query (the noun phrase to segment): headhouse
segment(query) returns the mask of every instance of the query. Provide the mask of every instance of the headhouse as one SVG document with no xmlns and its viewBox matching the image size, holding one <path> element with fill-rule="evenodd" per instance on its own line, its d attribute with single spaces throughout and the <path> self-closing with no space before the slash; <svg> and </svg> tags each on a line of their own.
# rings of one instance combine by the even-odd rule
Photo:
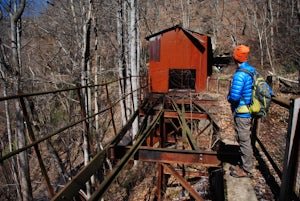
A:
<svg viewBox="0 0 300 201">
<path fill-rule="evenodd" d="M 184 28 L 178 25 L 145 37 L 150 42 L 149 73 L 149 85 L 151 88 L 151 92 L 158 93 L 166 93 L 172 90 L 179 90 L 188 89 L 198 93 L 206 89 L 207 77 L 212 73 L 210 62 L 212 57 L 212 53 L 210 37 L 201 34 Z"/>
</svg>

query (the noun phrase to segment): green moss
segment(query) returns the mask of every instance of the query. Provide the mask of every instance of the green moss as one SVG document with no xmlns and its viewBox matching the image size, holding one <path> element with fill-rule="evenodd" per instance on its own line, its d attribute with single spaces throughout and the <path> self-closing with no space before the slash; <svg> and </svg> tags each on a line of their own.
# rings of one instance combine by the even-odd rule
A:
<svg viewBox="0 0 300 201">
<path fill-rule="evenodd" d="M 51 120 L 51 124 L 56 125 L 62 122 L 66 119 L 68 114 L 67 114 L 65 110 L 60 107 L 56 107 L 56 108 L 52 110 L 50 114 L 51 117 L 50 122 Z"/>
</svg>

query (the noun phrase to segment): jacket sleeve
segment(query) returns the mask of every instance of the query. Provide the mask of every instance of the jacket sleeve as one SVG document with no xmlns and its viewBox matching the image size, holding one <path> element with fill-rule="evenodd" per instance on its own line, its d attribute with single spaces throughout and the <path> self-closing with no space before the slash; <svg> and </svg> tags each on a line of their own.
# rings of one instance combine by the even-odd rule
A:
<svg viewBox="0 0 300 201">
<path fill-rule="evenodd" d="M 240 101 L 242 95 L 242 91 L 244 86 L 244 82 L 243 78 L 242 73 L 238 72 L 234 74 L 230 91 L 229 90 L 229 94 L 227 98 L 229 102 L 230 103 L 234 105 L 238 105 Z"/>
<path fill-rule="evenodd" d="M 270 91 L 270 94 L 272 97 L 275 96 L 274 92 L 273 91 L 269 85 L 267 85 Z"/>
</svg>

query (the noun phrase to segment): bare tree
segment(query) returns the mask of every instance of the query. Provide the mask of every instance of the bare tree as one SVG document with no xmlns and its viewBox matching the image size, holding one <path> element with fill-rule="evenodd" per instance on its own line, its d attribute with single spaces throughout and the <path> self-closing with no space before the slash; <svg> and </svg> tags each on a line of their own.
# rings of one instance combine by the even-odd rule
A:
<svg viewBox="0 0 300 201">
<path fill-rule="evenodd" d="M 11 68 L 14 75 L 15 79 L 14 93 L 18 93 L 22 90 L 20 85 L 21 71 L 21 53 L 20 55 L 21 47 L 21 36 L 21 30 L 18 28 L 21 24 L 21 15 L 23 14 L 25 7 L 25 0 L 16 0 L 8 2 L 0 0 L 0 3 L 9 14 L 10 18 L 10 26 L 11 30 L 10 34 L 11 42 Z M 26 151 L 19 154 L 18 160 L 19 166 L 19 170 L 22 198 L 23 201 L 28 200 L 32 200 L 32 190 L 29 171 L 28 157 Z M 19 148 L 26 146 L 26 141 L 24 123 L 23 116 L 18 100 L 15 103 L 17 126 L 16 124 L 17 139 Z"/>
<path fill-rule="evenodd" d="M 133 95 L 132 114 L 138 107 L 138 97 L 137 93 L 138 81 L 137 75 L 138 77 L 137 53 L 137 30 L 136 23 L 137 25 L 136 14 L 136 4 L 135 0 L 129 0 L 130 6 L 129 5 L 130 10 L 130 19 L 129 24 L 130 22 L 129 35 L 130 54 L 129 59 L 130 57 L 130 63 L 129 63 L 131 71 L 132 81 L 131 79 L 132 85 Z M 134 138 L 137 133 L 138 129 L 138 119 L 136 119 L 133 124 L 133 130 L 132 137 Z"/>
<path fill-rule="evenodd" d="M 118 0 L 117 15 L 117 30 L 118 50 L 118 64 L 120 81 L 119 84 L 119 93 L 121 97 L 124 93 L 125 95 L 126 87 L 126 81 L 127 71 L 126 62 L 127 64 L 126 57 L 126 45 L 125 47 L 126 41 L 126 36 L 127 36 L 125 31 L 126 13 L 126 1 L 120 0 Z M 126 108 L 126 104 L 125 100 L 124 100 L 120 102 L 121 113 L 122 117 L 122 121 L 123 125 L 125 125 L 127 120 Z"/>
<path fill-rule="evenodd" d="M 300 35 L 300 30 L 298 24 L 300 23 L 299 6 L 299 1 L 289 0 L 285 1 L 279 1 L 274 3 L 276 7 L 277 11 L 276 26 L 277 28 L 275 34 L 275 38 L 274 51 L 276 56 L 279 60 L 277 63 L 281 64 L 280 68 L 285 67 L 284 70 L 289 71 L 294 70 L 298 70 L 300 63 L 299 59 L 300 45 L 299 39 Z"/>
<path fill-rule="evenodd" d="M 90 40 L 91 35 L 92 7 L 92 2 L 88 0 L 87 7 L 83 6 L 83 10 L 84 22 L 82 30 L 83 30 L 83 46 L 82 51 L 81 74 L 81 85 L 84 86 L 88 86 L 90 82 L 91 79 L 90 74 L 91 68 L 90 63 L 91 65 L 90 56 Z M 84 163 L 85 165 L 89 164 L 92 145 L 90 135 L 90 125 L 87 119 L 84 123 L 83 135 L 84 137 Z M 91 93 L 89 89 L 87 88 L 86 87 L 83 91 L 84 108 L 86 112 L 85 111 L 87 118 L 91 111 L 90 106 L 92 105 L 91 100 Z M 86 188 L 87 196 L 90 197 L 91 193 L 91 188 L 89 182 L 86 184 Z"/>
<path fill-rule="evenodd" d="M 182 19 L 182 23 L 184 28 L 189 28 L 189 24 L 190 10 L 190 0 L 181 0 Z"/>
<path fill-rule="evenodd" d="M 3 46 L 0 38 L 0 69 L 1 79 L 3 86 L 3 97 L 7 96 L 7 92 L 8 88 L 7 83 L 7 76 L 6 76 L 9 65 L 6 63 L 7 59 L 5 59 L 4 47 Z M 8 101 L 5 101 L 5 106 L 6 122 L 7 134 L 9 151 L 12 152 L 13 150 L 13 136 L 12 131 L 10 110 Z M 20 186 L 16 164 L 15 157 L 14 157 L 10 159 L 10 164 L 13 176 L 14 181 L 17 185 L 15 187 L 17 194 L 18 199 L 21 200 L 22 196 L 20 190 Z M 6 175 L 4 175 L 8 178 L 10 177 Z M 9 181 L 8 179 L 5 180 Z M 3 165 L 2 163 L 1 166 Z"/>
</svg>

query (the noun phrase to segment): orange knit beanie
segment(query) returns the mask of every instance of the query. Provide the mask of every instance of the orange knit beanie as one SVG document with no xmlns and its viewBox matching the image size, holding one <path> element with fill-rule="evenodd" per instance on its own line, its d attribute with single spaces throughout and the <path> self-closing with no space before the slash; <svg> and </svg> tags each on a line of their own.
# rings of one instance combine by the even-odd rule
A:
<svg viewBox="0 0 300 201">
<path fill-rule="evenodd" d="M 250 48 L 248 46 L 242 45 L 240 45 L 236 47 L 233 53 L 233 58 L 239 62 L 242 62 L 240 63 L 247 61 L 248 59 L 248 53 L 250 52 Z"/>
</svg>

